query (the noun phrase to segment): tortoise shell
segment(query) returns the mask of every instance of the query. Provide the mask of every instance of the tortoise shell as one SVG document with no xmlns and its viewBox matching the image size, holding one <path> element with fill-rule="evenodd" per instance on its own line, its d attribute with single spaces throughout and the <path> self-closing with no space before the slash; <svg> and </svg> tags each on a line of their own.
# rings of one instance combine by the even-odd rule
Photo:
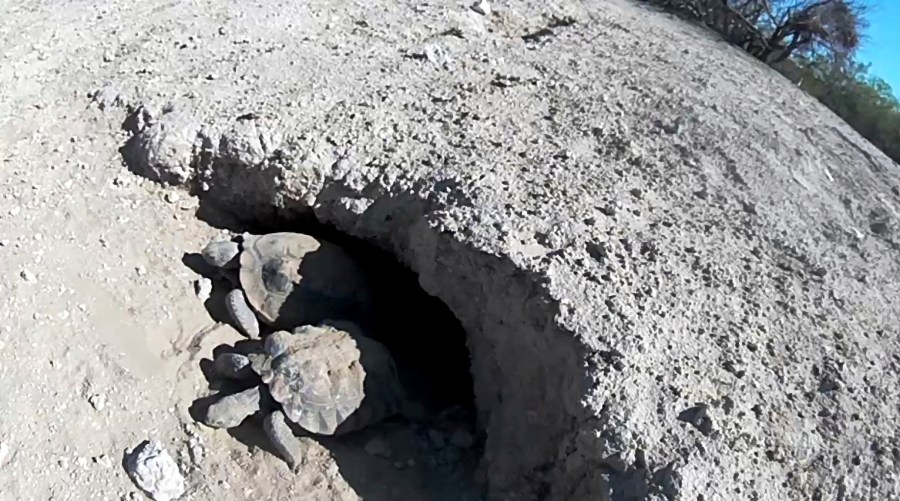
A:
<svg viewBox="0 0 900 501">
<path fill-rule="evenodd" d="M 394 361 L 387 349 L 381 343 L 361 335 L 355 326 L 345 322 L 338 328 L 331 325 L 305 326 L 295 329 L 294 334 L 281 330 L 270 335 L 265 342 L 265 354 L 254 362 L 254 369 L 262 378 L 274 400 L 280 403 L 287 418 L 313 434 L 333 435 L 360 429 L 399 412 L 403 393 Z"/>
<path fill-rule="evenodd" d="M 277 328 L 291 328 L 305 324 L 315 324 L 327 318 L 352 318 L 366 310 L 370 301 L 365 275 L 353 259 L 338 246 L 300 233 L 281 232 L 259 236 L 245 235 L 242 244 L 239 279 L 249 304 L 259 315 L 262 321 Z"/>
</svg>

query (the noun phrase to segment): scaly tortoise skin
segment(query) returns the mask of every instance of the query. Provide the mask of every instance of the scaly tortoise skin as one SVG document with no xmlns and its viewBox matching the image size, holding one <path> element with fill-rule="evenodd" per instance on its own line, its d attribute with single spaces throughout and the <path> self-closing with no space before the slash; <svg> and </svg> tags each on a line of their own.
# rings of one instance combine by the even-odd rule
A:
<svg viewBox="0 0 900 501">
<path fill-rule="evenodd" d="M 355 261 L 337 245 L 300 233 L 281 232 L 262 235 L 244 234 L 240 243 L 229 241 L 212 241 L 201 252 L 204 260 L 231 281 L 234 288 L 226 296 L 226 307 L 237 328 L 252 339 L 260 336 L 259 321 L 276 329 L 289 330 L 304 324 L 316 324 L 328 318 L 343 318 L 361 321 L 368 315 L 372 302 L 365 275 Z"/>
</svg>

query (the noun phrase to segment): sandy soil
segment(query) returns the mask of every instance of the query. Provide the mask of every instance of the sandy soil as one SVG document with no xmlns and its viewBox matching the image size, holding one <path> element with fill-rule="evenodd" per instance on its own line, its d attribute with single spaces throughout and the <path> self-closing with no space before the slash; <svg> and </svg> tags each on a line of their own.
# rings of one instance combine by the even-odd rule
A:
<svg viewBox="0 0 900 501">
<path fill-rule="evenodd" d="M 183 263 L 184 255 L 195 252 L 210 239 L 224 233 L 195 218 L 196 202 L 185 194 L 167 192 L 124 169 L 118 149 L 128 134 L 120 129 L 123 116 L 91 98 L 105 83 L 102 76 L 131 70 L 129 55 L 161 29 L 171 29 L 190 8 L 150 2 L 68 2 L 64 4 L 3 1 L 0 25 L 0 163 L 0 249 L 2 304 L 0 308 L 0 379 L 5 383 L 0 408 L 0 500 L 87 500 L 136 499 L 141 497 L 122 466 L 124 452 L 147 439 L 159 438 L 176 459 L 188 481 L 188 499 L 354 499 L 359 495 L 411 499 L 422 496 L 423 485 L 457 484 L 451 468 L 442 466 L 439 451 L 422 450 L 422 436 L 403 426 L 378 431 L 395 449 L 390 459 L 362 453 L 369 434 L 331 445 L 307 440 L 308 462 L 301 475 L 291 475 L 285 464 L 268 452 L 252 426 L 238 440 L 227 433 L 198 426 L 187 412 L 193 399 L 209 391 L 198 364 L 216 346 L 241 339 L 233 328 L 214 322 L 194 291 L 197 274 Z M 215 34 L 216 19 L 227 16 L 229 5 L 205 4 L 207 31 Z"/>
</svg>

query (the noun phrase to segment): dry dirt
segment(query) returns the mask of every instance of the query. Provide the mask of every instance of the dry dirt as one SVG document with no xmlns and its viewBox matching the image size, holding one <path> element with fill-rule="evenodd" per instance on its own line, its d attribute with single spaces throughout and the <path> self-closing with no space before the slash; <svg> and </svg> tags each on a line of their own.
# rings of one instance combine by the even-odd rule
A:
<svg viewBox="0 0 900 501">
<path fill-rule="evenodd" d="M 120 129 L 124 114 L 112 113 L 93 98 L 109 76 L 149 69 L 139 58 L 142 44 L 162 45 L 164 53 L 203 36 L 215 37 L 236 4 L 185 5 L 142 2 L 98 2 L 34 3 L 12 1 L 0 3 L 2 52 L 0 67 L 0 262 L 2 266 L 0 320 L 0 379 L 4 386 L 0 405 L 0 500 L 116 500 L 142 497 L 123 469 L 123 453 L 145 440 L 158 437 L 177 460 L 189 483 L 185 499 L 356 499 L 411 499 L 428 497 L 445 483 L 465 484 L 437 453 L 428 449 L 405 427 L 380 429 L 394 449 L 389 459 L 361 453 L 367 434 L 333 445 L 306 441 L 309 458 L 302 475 L 291 475 L 285 464 L 265 450 L 252 428 L 242 440 L 196 425 L 188 412 L 192 400 L 209 391 L 198 364 L 218 345 L 242 339 L 233 328 L 214 322 L 194 291 L 198 275 L 182 262 L 186 254 L 197 252 L 208 240 L 225 234 L 194 217 L 198 202 L 183 192 L 166 192 L 124 168 L 119 150 L 128 134 Z M 282 8 L 275 5 L 250 9 L 266 19 Z M 343 475 L 358 483 L 353 489 L 339 473 L 334 456 L 340 458 Z M 157 77 L 183 71 L 159 65 Z M 445 449 L 451 460 L 461 452 Z"/>
<path fill-rule="evenodd" d="M 432 136 L 463 129 L 479 140 L 470 149 L 493 147 L 508 160 L 533 149 L 538 174 L 495 173 L 505 179 L 493 215 L 522 200 L 551 208 L 503 217 L 547 223 L 509 251 L 540 276 L 561 253 L 566 261 L 551 282 L 555 294 L 578 298 L 553 320 L 573 325 L 597 369 L 584 405 L 603 420 L 588 432 L 519 440 L 534 428 L 502 421 L 534 418 L 497 403 L 490 428 L 524 450 L 521 460 L 494 460 L 512 485 L 521 468 L 575 480 L 541 482 L 561 499 L 626 498 L 628 474 L 641 470 L 636 492 L 667 499 L 787 499 L 798 492 L 830 499 L 897 492 L 897 439 L 889 424 L 896 413 L 896 344 L 887 326 L 897 320 L 893 230 L 898 192 L 894 165 L 784 80 L 695 28 L 627 2 L 495 2 L 490 17 L 470 10 L 466 2 L 238 2 L 74 1 L 62 3 L 0 0 L 0 302 L 0 500 L 112 500 L 141 498 L 122 465 L 124 451 L 155 437 L 177 458 L 188 483 L 186 499 L 481 499 L 486 471 L 458 458 L 475 452 L 431 443 L 427 431 L 394 423 L 345 440 L 304 441 L 308 461 L 298 476 L 268 450 L 252 426 L 233 434 L 197 426 L 188 411 L 193 399 L 210 391 L 198 364 L 217 346 L 241 339 L 234 328 L 215 322 L 194 291 L 198 276 L 183 260 L 223 232 L 188 191 L 163 187 L 125 169 L 120 149 L 135 132 L 122 129 L 130 108 L 184 111 L 198 127 L 251 112 L 287 118 L 271 130 L 313 130 L 327 138 L 329 111 L 348 106 L 331 87 L 359 90 L 371 110 L 397 90 L 379 89 L 383 60 L 456 68 L 436 76 L 418 71 L 417 82 L 439 82 L 428 96 L 400 98 L 412 116 L 419 98 L 425 111 L 471 91 L 467 76 L 493 90 L 531 86 L 521 97 L 483 97 L 505 135 L 434 111 Z M 385 143 L 421 132 L 362 124 L 349 111 L 341 118 Z M 440 201 L 451 208 L 481 203 L 466 184 Z M 604 189 L 609 196 L 578 216 L 561 197 L 577 196 L 580 203 Z M 548 445 L 578 451 L 546 469 L 528 454 L 545 458 Z M 686 224 L 671 236 L 650 221 L 661 211 Z M 617 272 L 590 264 L 621 260 L 619 297 L 596 284 L 615 282 Z M 350 212 L 316 206 L 316 214 L 345 229 Z M 567 64 L 582 79 L 547 83 L 541 76 Z M 717 436 L 703 416 L 684 414 L 696 402 L 711 402 Z M 455 52 L 459 66 L 421 45 L 439 38 Z M 391 444 L 391 458 L 368 454 L 363 447 L 375 436 Z M 552 182 L 585 171 L 574 195 Z M 315 67 L 317 50 L 325 60 L 345 59 L 357 67 Z M 857 397 L 823 395 L 845 385 L 862 388 Z M 495 249 L 484 231 L 462 245 Z M 429 269 L 428 250 L 415 249 L 417 271 Z M 465 153 L 467 138 L 447 134 L 445 143 Z M 603 459 L 592 457 L 596 437 L 607 441 Z M 669 465 L 677 465 L 682 479 L 665 486 Z M 640 261 L 660 247 L 665 265 Z M 589 62 L 575 60 L 585 46 L 598 48 Z M 597 158 L 608 159 L 603 168 L 572 164 Z M 579 243 L 577 259 L 562 251 L 570 241 Z M 842 373 L 847 383 L 831 381 L 822 369 Z M 544 380 L 520 381 L 522 395 Z M 601 468 L 613 489 L 592 479 Z M 754 285 L 749 304 L 734 299 Z M 805 403 L 804 388 L 824 393 Z M 805 337 L 825 323 L 823 339 Z M 737 214 L 733 227 L 721 221 L 724 213 Z M 785 459 L 783 449 L 809 455 Z M 811 378 L 834 386 L 809 388 Z M 359 151 L 354 165 L 370 165 Z M 581 236 L 596 229 L 602 241 Z M 558 160 L 558 172 L 540 170 Z M 732 477 L 743 493 L 725 486 Z M 522 318 L 536 311 L 520 305 Z"/>
</svg>

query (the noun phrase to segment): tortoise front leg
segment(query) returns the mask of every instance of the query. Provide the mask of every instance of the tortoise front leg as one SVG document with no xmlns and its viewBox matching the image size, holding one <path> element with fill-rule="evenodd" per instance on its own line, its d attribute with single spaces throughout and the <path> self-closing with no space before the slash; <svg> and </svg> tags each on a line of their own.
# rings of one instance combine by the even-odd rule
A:
<svg viewBox="0 0 900 501">
<path fill-rule="evenodd" d="M 234 394 L 221 397 L 214 403 L 207 408 L 205 415 L 200 420 L 203 424 L 215 428 L 231 428 L 240 425 L 246 418 L 260 410 L 260 388 L 257 386 L 247 390 Z"/>
<path fill-rule="evenodd" d="M 284 413 L 280 410 L 275 410 L 265 417 L 263 423 L 263 427 L 266 434 L 272 443 L 275 449 L 286 462 L 293 472 L 298 472 L 302 457 L 301 446 L 300 440 L 294 435 L 286 420 Z"/>
<path fill-rule="evenodd" d="M 236 287 L 227 293 L 225 297 L 226 308 L 232 320 L 237 328 L 244 334 L 253 339 L 259 338 L 260 334 L 260 329 L 259 322 L 253 310 L 248 303 L 244 294 L 240 288 Z"/>
</svg>

